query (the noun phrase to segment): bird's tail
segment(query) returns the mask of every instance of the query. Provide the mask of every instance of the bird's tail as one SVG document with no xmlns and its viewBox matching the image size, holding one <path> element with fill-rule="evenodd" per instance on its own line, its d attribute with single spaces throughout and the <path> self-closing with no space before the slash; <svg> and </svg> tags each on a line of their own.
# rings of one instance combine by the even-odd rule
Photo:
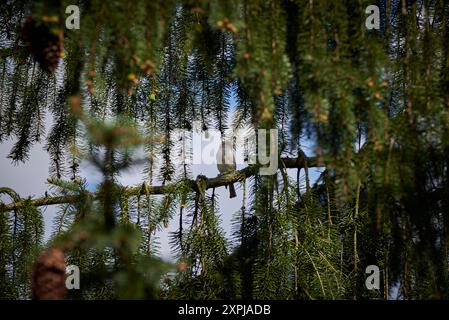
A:
<svg viewBox="0 0 449 320">
<path fill-rule="evenodd" d="M 234 184 L 229 184 L 229 188 L 230 198 L 232 198 L 236 197 L 236 192 L 234 186 Z"/>
</svg>

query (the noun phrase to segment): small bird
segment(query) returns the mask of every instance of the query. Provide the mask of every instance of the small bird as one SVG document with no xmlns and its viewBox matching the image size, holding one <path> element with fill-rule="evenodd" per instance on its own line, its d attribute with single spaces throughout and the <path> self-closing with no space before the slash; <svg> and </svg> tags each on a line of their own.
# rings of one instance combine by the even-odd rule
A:
<svg viewBox="0 0 449 320">
<path fill-rule="evenodd" d="M 223 140 L 218 150 L 217 155 L 217 168 L 221 175 L 234 172 L 236 168 L 236 163 L 233 144 L 230 140 L 225 141 Z M 236 192 L 233 183 L 229 183 L 229 188 L 230 198 L 236 197 Z"/>
</svg>

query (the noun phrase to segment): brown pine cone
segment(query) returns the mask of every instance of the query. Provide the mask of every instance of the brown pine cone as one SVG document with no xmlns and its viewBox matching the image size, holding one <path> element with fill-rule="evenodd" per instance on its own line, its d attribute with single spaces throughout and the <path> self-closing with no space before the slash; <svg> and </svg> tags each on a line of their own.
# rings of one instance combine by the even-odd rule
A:
<svg viewBox="0 0 449 320">
<path fill-rule="evenodd" d="M 38 62 L 42 69 L 52 74 L 56 69 L 63 52 L 63 44 L 61 36 L 53 33 L 50 29 L 49 24 L 45 21 L 38 21 L 31 17 L 29 17 L 25 22 L 22 28 L 21 37 L 29 51 L 37 62 Z"/>
<path fill-rule="evenodd" d="M 67 289 L 65 284 L 66 278 L 66 266 L 63 252 L 60 249 L 52 248 L 41 254 L 36 263 L 33 269 L 32 280 L 32 294 L 34 300 L 55 300 L 64 299 L 67 294 Z"/>
</svg>

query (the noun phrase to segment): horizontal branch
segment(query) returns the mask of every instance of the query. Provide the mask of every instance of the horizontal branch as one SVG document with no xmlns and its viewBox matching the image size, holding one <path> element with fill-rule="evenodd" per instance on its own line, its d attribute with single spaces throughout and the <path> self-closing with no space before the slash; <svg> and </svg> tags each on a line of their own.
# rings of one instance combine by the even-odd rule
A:
<svg viewBox="0 0 449 320">
<path fill-rule="evenodd" d="M 221 187 L 233 183 L 242 181 L 256 174 L 260 168 L 260 166 L 254 165 L 250 165 L 240 170 L 239 170 L 212 178 L 208 178 L 204 176 L 198 176 L 196 180 L 188 179 L 181 180 L 176 183 L 183 182 L 193 190 L 199 192 L 197 180 L 201 179 L 206 182 L 206 189 Z M 68 195 L 64 196 L 50 196 L 33 199 L 31 199 L 31 202 L 35 207 L 62 204 L 69 204 L 78 202 L 82 195 Z M 173 184 L 162 185 L 158 186 L 153 186 L 147 185 L 144 189 L 141 183 L 137 186 L 125 188 L 125 192 L 130 195 L 144 195 L 146 194 L 159 195 L 167 193 L 172 188 Z M 317 159 L 314 157 L 303 158 L 305 157 L 293 158 L 280 158 L 280 168 L 295 168 L 299 169 L 304 168 L 305 160 L 307 161 L 307 167 L 321 167 L 322 165 L 318 164 Z M 19 201 L 8 204 L 4 204 L 0 203 L 0 212 L 15 210 L 23 208 L 23 201 Z M 91 197 L 95 198 L 98 193 L 90 193 Z"/>
</svg>

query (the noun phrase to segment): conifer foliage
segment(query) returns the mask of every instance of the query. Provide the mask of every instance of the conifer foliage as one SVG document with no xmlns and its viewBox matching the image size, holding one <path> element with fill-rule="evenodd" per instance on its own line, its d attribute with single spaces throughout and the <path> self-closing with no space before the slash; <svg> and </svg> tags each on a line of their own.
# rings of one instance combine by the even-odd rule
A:
<svg viewBox="0 0 449 320">
<path fill-rule="evenodd" d="M 8 156 L 14 163 L 26 162 L 33 144 L 43 143 L 50 156 L 49 181 L 51 192 L 42 197 L 21 196 L 7 186 L 0 186 L 0 299 L 62 298 L 67 292 L 40 285 L 42 278 L 63 277 L 62 257 L 80 268 L 82 283 L 80 290 L 68 290 L 68 299 L 272 299 L 449 298 L 449 2 L 442 0 L 316 1 L 312 0 L 84 1 L 9 1 L 0 3 L 0 143 L 11 139 L 15 142 Z M 274 175 L 261 175 L 255 163 L 239 171 L 214 178 L 193 175 L 188 159 L 192 134 L 176 135 L 176 128 L 191 132 L 195 121 L 199 123 L 203 133 L 216 128 L 224 139 L 230 130 L 244 127 L 279 130 L 279 167 Z M 143 183 L 135 186 L 119 185 L 118 174 L 133 164 L 140 146 L 145 150 Z M 238 182 L 243 200 L 239 211 L 227 213 L 215 190 Z M 176 223 L 178 230 L 170 235 L 170 244 L 178 259 L 177 267 L 160 259 L 157 233 Z M 59 205 L 51 239 L 43 241 L 43 206 Z M 91 163 L 104 178 L 93 191 L 79 170 L 82 160 Z M 367 291 L 365 267 L 376 264 L 381 272 L 381 288 Z M 80 30 L 65 28 L 66 6 L 74 4 L 80 8 Z M 366 29 L 367 7 L 374 4 L 380 8 L 380 29 Z M 221 224 L 221 214 L 233 215 L 234 233 L 226 236 Z M 45 124 L 53 124 L 47 133 Z"/>
</svg>

